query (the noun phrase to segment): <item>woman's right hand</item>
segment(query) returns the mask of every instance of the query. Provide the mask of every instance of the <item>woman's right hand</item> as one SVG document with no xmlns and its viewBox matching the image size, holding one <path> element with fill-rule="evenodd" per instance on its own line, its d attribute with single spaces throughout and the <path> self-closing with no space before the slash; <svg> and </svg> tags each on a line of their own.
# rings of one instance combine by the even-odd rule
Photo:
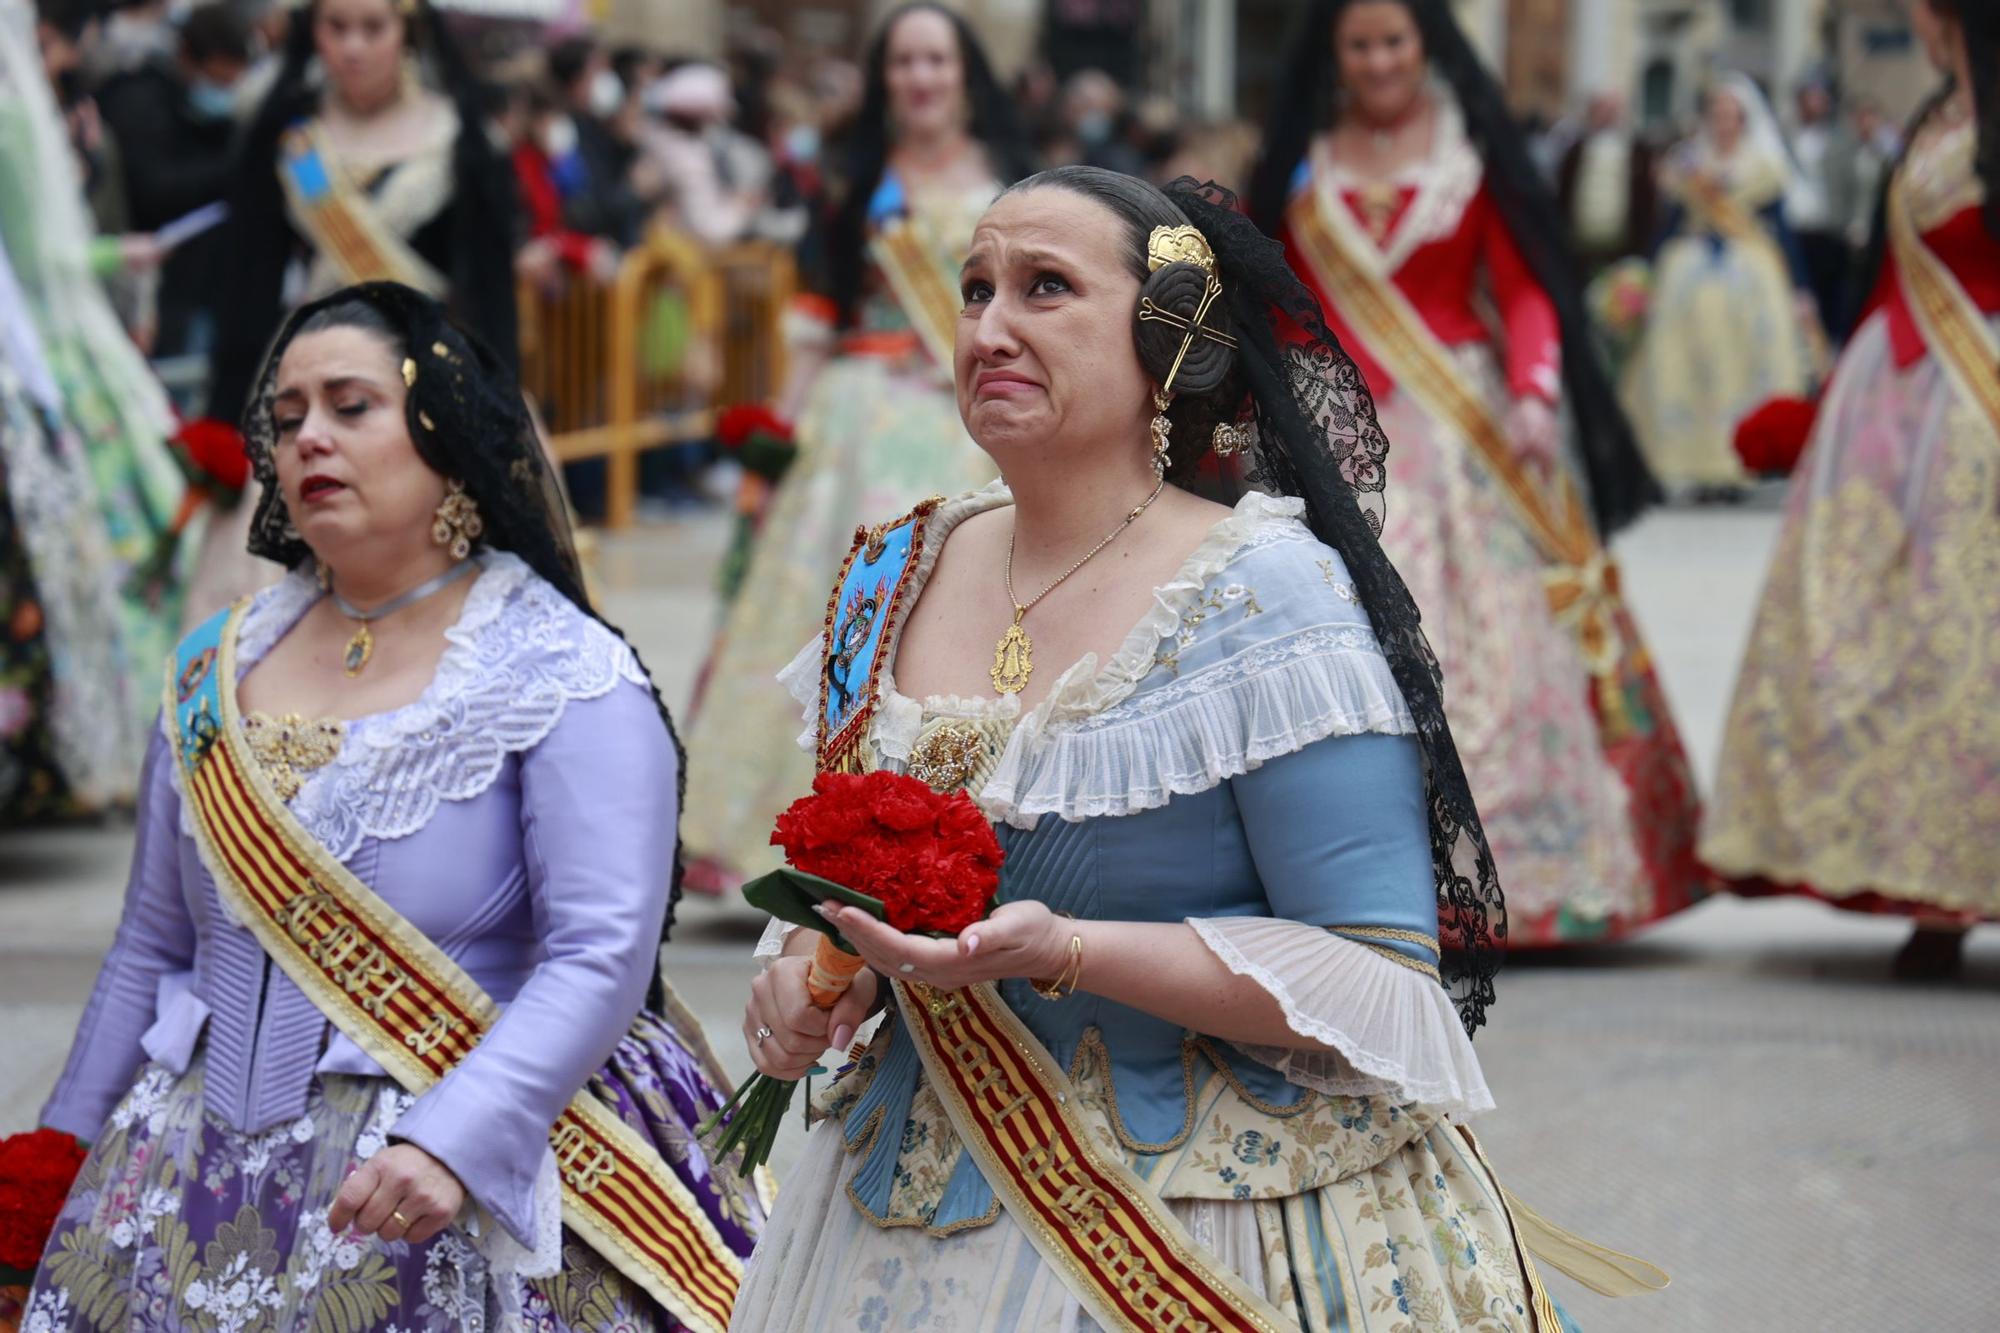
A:
<svg viewBox="0 0 2000 1333">
<path fill-rule="evenodd" d="M 758 1071 L 770 1077 L 790 1081 L 800 1080 L 828 1048 L 844 1048 L 873 1008 L 881 978 L 871 970 L 861 970 L 830 1012 L 813 1006 L 806 987 L 810 955 L 787 954 L 773 961 L 753 982 L 743 1027 L 747 1048 Z"/>
</svg>

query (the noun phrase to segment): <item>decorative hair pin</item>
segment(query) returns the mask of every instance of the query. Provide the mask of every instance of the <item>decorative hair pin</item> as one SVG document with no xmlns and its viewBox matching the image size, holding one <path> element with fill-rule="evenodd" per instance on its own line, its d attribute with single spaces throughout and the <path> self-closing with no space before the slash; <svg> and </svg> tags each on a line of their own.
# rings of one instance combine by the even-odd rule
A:
<svg viewBox="0 0 2000 1333">
<path fill-rule="evenodd" d="M 1159 392 L 1160 397 L 1170 396 L 1173 382 L 1198 336 L 1234 349 L 1238 344 L 1232 336 L 1206 326 L 1205 319 L 1210 309 L 1221 294 L 1222 286 L 1215 274 L 1215 257 L 1208 242 L 1198 229 L 1190 225 L 1156 227 L 1148 239 L 1148 258 L 1151 271 L 1156 272 L 1172 263 L 1187 263 L 1199 269 L 1206 275 L 1204 290 L 1191 321 L 1159 306 L 1149 297 L 1142 298 L 1138 314 L 1139 320 L 1164 322 L 1184 331 L 1183 340 Z"/>
<path fill-rule="evenodd" d="M 1171 263 L 1181 262 L 1195 265 L 1213 277 L 1215 265 L 1214 253 L 1206 239 L 1198 229 L 1190 225 L 1156 227 L 1150 235 L 1148 247 L 1149 270 L 1154 272 Z"/>
<path fill-rule="evenodd" d="M 401 371 L 406 388 L 413 388 L 417 381 L 418 373 L 418 368 L 414 359 L 406 357 L 402 362 Z"/>
</svg>

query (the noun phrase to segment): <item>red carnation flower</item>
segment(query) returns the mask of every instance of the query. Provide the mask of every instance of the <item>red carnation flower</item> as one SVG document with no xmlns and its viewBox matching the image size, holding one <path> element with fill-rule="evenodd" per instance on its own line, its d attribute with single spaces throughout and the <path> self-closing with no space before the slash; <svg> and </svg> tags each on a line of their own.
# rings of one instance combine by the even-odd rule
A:
<svg viewBox="0 0 2000 1333">
<path fill-rule="evenodd" d="M 35 1269 L 87 1153 L 73 1136 L 55 1130 L 41 1129 L 0 1140 L 0 1266 L 29 1274 Z"/>
<path fill-rule="evenodd" d="M 237 428 L 219 419 L 203 417 L 185 423 L 173 441 L 193 469 L 196 476 L 232 494 L 240 492 L 250 479 L 250 464 L 244 440 Z"/>
<path fill-rule="evenodd" d="M 1747 471 L 1765 475 L 1789 475 L 1809 442 L 1817 411 L 1817 403 L 1812 400 L 1780 396 L 1766 402 L 1739 422 L 1733 436 L 1734 448 Z"/>
<path fill-rule="evenodd" d="M 717 418 L 716 439 L 725 449 L 738 450 L 755 435 L 765 435 L 788 441 L 791 437 L 791 428 L 770 408 L 762 404 L 751 403 L 733 405 L 723 410 Z"/>
<path fill-rule="evenodd" d="M 991 826 L 965 793 L 940 794 L 914 778 L 886 771 L 866 775 L 824 774 L 815 779 L 813 795 L 794 803 L 777 821 L 771 842 L 784 848 L 787 861 L 796 868 L 881 900 L 889 923 L 902 931 L 954 934 L 986 915 L 1004 858 Z"/>
</svg>

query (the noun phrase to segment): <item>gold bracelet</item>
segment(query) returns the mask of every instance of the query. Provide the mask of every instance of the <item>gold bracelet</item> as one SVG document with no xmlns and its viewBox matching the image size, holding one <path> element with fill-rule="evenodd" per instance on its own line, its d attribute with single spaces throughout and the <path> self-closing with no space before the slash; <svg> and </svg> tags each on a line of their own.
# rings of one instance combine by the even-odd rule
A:
<svg viewBox="0 0 2000 1333">
<path fill-rule="evenodd" d="M 1030 984 L 1037 995 L 1048 1001 L 1059 1001 L 1074 993 L 1080 980 L 1082 970 L 1083 946 L 1080 934 L 1073 934 L 1069 943 L 1065 964 L 1056 978 L 1047 982 L 1031 979 Z"/>
</svg>

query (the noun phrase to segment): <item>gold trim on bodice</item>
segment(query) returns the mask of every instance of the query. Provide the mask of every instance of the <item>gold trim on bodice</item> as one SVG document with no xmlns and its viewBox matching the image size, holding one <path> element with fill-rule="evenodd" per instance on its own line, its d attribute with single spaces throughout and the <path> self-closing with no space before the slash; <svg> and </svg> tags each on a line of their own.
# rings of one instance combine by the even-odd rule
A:
<svg viewBox="0 0 2000 1333">
<path fill-rule="evenodd" d="M 243 717 L 243 732 L 250 751 L 283 802 L 294 799 L 312 773 L 330 763 L 341 751 L 346 733 L 346 723 L 334 718 L 307 719 L 294 712 L 275 717 L 254 710 Z"/>
</svg>

